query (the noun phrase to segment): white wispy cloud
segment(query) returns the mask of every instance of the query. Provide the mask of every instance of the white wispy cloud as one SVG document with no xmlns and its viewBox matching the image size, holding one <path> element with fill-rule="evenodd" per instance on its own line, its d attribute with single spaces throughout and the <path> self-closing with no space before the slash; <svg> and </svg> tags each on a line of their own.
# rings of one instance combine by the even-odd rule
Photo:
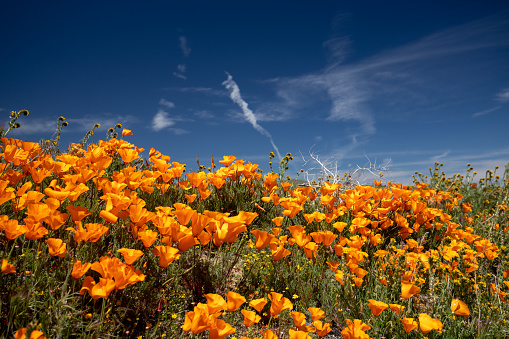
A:
<svg viewBox="0 0 509 339">
<path fill-rule="evenodd" d="M 180 36 L 179 39 L 179 45 L 183 53 L 184 57 L 188 57 L 189 56 L 191 52 L 191 48 L 188 46 L 188 42 L 186 37 L 184 36 Z"/>
<path fill-rule="evenodd" d="M 161 98 L 159 102 L 159 104 L 168 108 L 173 108 L 175 107 L 174 103 L 166 100 L 167 99 Z"/>
<path fill-rule="evenodd" d="M 160 108 L 154 117 L 153 116 L 152 123 L 152 129 L 155 131 L 159 131 L 161 130 L 172 126 L 175 125 L 175 121 L 169 117 L 169 113 L 161 109 Z"/>
<path fill-rule="evenodd" d="M 278 159 L 282 158 L 278 149 L 274 142 L 272 137 L 270 133 L 257 123 L 257 119 L 254 113 L 248 108 L 248 104 L 243 100 L 241 96 L 239 87 L 233 79 L 231 75 L 227 73 L 227 80 L 222 83 L 229 92 L 230 90 L 230 97 L 232 101 L 238 105 L 241 109 L 244 115 L 245 120 L 249 122 L 253 127 L 257 131 L 264 136 L 268 138 L 270 142 L 277 154 Z"/>
<path fill-rule="evenodd" d="M 184 80 L 188 79 L 187 78 L 185 75 L 186 69 L 186 65 L 184 64 L 180 64 L 176 66 L 178 71 L 173 73 L 173 75 L 180 78 Z"/>
<path fill-rule="evenodd" d="M 472 118 L 473 118 L 485 115 L 492 112 L 496 111 L 502 108 L 502 106 L 499 106 L 489 109 L 477 112 L 473 114 L 472 113 Z"/>
<path fill-rule="evenodd" d="M 210 112 L 206 110 L 201 110 L 193 113 L 193 115 L 199 118 L 203 121 L 203 120 L 211 122 L 210 121 L 216 116 Z"/>
<path fill-rule="evenodd" d="M 497 93 L 496 98 L 499 101 L 505 103 L 505 102 L 509 102 L 509 88 L 506 88 L 501 91 L 502 92 Z"/>
<path fill-rule="evenodd" d="M 174 72 L 173 75 L 176 77 L 180 78 L 184 80 L 187 80 L 187 76 L 185 76 L 185 75 L 178 72 Z"/>
</svg>

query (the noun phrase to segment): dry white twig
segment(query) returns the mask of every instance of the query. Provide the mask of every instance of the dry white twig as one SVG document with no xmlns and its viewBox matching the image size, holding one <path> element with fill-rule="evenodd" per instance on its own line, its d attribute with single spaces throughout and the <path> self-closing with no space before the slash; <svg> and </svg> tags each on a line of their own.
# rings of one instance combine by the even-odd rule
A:
<svg viewBox="0 0 509 339">
<path fill-rule="evenodd" d="M 326 181 L 332 184 L 336 184 L 340 183 L 346 186 L 361 185 L 369 179 L 370 180 L 380 179 L 384 174 L 388 172 L 391 160 L 390 159 L 384 164 L 377 164 L 376 159 L 374 163 L 372 163 L 365 153 L 368 162 L 363 166 L 359 166 L 348 174 L 347 173 L 341 174 L 338 168 L 338 162 L 331 156 L 323 160 L 316 154 L 318 153 L 312 151 L 313 146 L 309 152 L 309 158 L 307 159 L 301 154 L 303 161 L 304 168 L 310 163 L 314 166 L 308 168 L 303 172 L 307 186 L 320 187 Z"/>
</svg>

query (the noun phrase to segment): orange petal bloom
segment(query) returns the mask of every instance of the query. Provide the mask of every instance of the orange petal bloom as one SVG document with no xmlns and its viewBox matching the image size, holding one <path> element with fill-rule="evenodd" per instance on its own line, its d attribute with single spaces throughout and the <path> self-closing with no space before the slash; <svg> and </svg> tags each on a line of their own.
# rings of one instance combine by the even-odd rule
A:
<svg viewBox="0 0 509 339">
<path fill-rule="evenodd" d="M 129 135 L 133 135 L 132 131 L 128 129 L 124 128 L 122 132 L 122 137 L 124 137 Z"/>
<path fill-rule="evenodd" d="M 416 321 L 412 318 L 411 318 L 403 317 L 405 318 L 400 319 L 404 327 L 405 332 L 408 333 L 416 329 L 418 325 Z"/>
<path fill-rule="evenodd" d="M 314 307 L 309 307 L 308 309 L 311 314 L 311 317 L 313 321 L 315 321 L 319 320 L 324 317 L 324 311 L 318 308 Z"/>
<path fill-rule="evenodd" d="M 241 311 L 244 317 L 244 323 L 246 327 L 249 327 L 256 323 L 258 323 L 261 319 L 261 317 L 260 316 L 256 314 L 256 312 L 243 309 Z"/>
<path fill-rule="evenodd" d="M 48 245 L 49 255 L 54 256 L 65 257 L 66 251 L 66 243 L 63 243 L 62 239 L 54 238 L 49 238 L 45 241 Z"/>
<path fill-rule="evenodd" d="M 161 268 L 165 268 L 170 265 L 173 261 L 178 259 L 180 258 L 180 254 L 176 254 L 180 251 L 179 250 L 173 247 L 167 246 L 158 246 L 153 249 L 153 254 L 157 256 L 159 256 L 159 265 Z"/>
<path fill-rule="evenodd" d="M 292 339 L 313 339 L 307 333 L 307 332 L 295 330 L 291 328 L 289 330 L 289 338 Z"/>
<path fill-rule="evenodd" d="M 235 292 L 231 291 L 230 290 L 227 294 L 227 307 L 228 311 L 233 312 L 237 310 L 240 306 L 246 302 L 246 299 L 241 295 Z"/>
<path fill-rule="evenodd" d="M 2 226 L 3 229 L 8 240 L 11 240 L 15 239 L 19 236 L 27 232 L 28 230 L 26 226 L 18 224 L 18 221 L 14 219 L 8 219 Z"/>
<path fill-rule="evenodd" d="M 123 248 L 120 249 L 116 251 L 120 253 L 123 255 L 124 260 L 126 264 L 131 265 L 139 258 L 144 254 L 143 251 L 139 250 Z"/>
<path fill-rule="evenodd" d="M 442 329 L 443 325 L 441 321 L 437 319 L 432 318 L 428 315 L 424 313 L 420 313 L 419 316 L 419 322 L 421 331 L 425 334 L 429 333 L 431 330 L 435 330 L 441 333 L 442 333 Z"/>
<path fill-rule="evenodd" d="M 278 261 L 292 253 L 289 250 L 284 247 L 284 243 L 281 242 L 277 243 L 276 242 L 272 242 L 269 246 L 270 246 L 272 256 L 274 261 Z"/>
<path fill-rule="evenodd" d="M 84 294 L 85 291 L 88 291 L 89 295 L 94 299 L 92 300 L 97 300 L 100 298 L 107 298 L 111 292 L 115 289 L 115 282 L 111 279 L 99 278 L 100 280 L 98 284 L 91 276 L 87 276 L 84 281 L 82 289 L 80 290 L 80 294 Z"/>
<path fill-rule="evenodd" d="M 36 222 L 31 219 L 25 218 L 25 223 L 27 228 L 27 232 L 25 233 L 25 237 L 30 240 L 36 240 L 41 238 L 48 233 L 48 231 L 40 222 Z"/>
<path fill-rule="evenodd" d="M 236 332 L 235 328 L 234 328 L 229 324 L 223 320 L 215 318 L 211 324 L 211 328 L 209 332 L 209 339 L 221 339 L 227 336 Z"/>
<path fill-rule="evenodd" d="M 389 304 L 389 306 L 391 310 L 392 311 L 397 314 L 402 313 L 405 308 L 406 307 L 396 304 Z"/>
<path fill-rule="evenodd" d="M 276 217 L 271 220 L 276 224 L 276 226 L 280 227 L 282 224 L 284 217 Z"/>
<path fill-rule="evenodd" d="M 227 305 L 223 297 L 217 294 L 209 293 L 210 294 L 205 294 L 207 301 L 208 312 L 209 314 L 213 314 L 221 310 L 225 310 L 227 309 Z"/>
<path fill-rule="evenodd" d="M 334 278 L 342 285 L 344 285 L 343 278 L 344 273 L 340 270 L 337 270 L 335 273 L 335 274 Z"/>
<path fill-rule="evenodd" d="M 271 299 L 270 314 L 273 316 L 280 314 L 283 310 L 289 310 L 293 309 L 293 305 L 290 300 L 282 295 L 282 294 L 274 292 L 272 292 L 269 296 L 270 301 Z"/>
<path fill-rule="evenodd" d="M 278 339 L 278 338 L 271 330 L 267 329 L 263 334 L 263 338 L 266 339 Z"/>
<path fill-rule="evenodd" d="M 91 213 L 87 208 L 80 206 L 76 206 L 70 205 L 66 207 L 69 212 L 71 213 L 71 217 L 74 222 L 79 221 L 80 221 L 85 217 L 91 214 Z"/>
<path fill-rule="evenodd" d="M 182 326 L 183 332 L 187 332 L 191 331 L 192 334 L 197 334 L 209 329 L 210 329 L 210 323 L 208 309 L 206 304 L 198 303 L 198 305 L 194 307 L 194 311 L 186 312 L 185 317 L 185 322 Z"/>
<path fill-rule="evenodd" d="M 157 232 L 150 230 L 145 230 L 147 231 L 142 231 L 138 232 L 138 239 L 142 241 L 144 245 L 145 248 L 147 248 L 151 247 L 153 243 L 157 240 L 158 234 Z"/>
<path fill-rule="evenodd" d="M 190 204 L 194 202 L 197 196 L 197 194 L 187 195 L 186 193 L 185 197 L 186 199 Z"/>
<path fill-rule="evenodd" d="M 92 265 L 91 263 L 87 263 L 83 264 L 82 263 L 81 261 L 76 261 L 73 266 L 73 271 L 72 269 L 71 275 L 74 279 L 78 279 L 82 277 L 90 268 Z"/>
<path fill-rule="evenodd" d="M 413 296 L 414 295 L 420 292 L 421 289 L 413 284 L 409 282 L 402 281 L 401 284 L 401 297 L 406 300 Z"/>
<path fill-rule="evenodd" d="M 249 302 L 249 306 L 253 307 L 256 311 L 261 312 L 264 306 L 268 303 L 267 299 L 263 298 L 258 298 L 260 299 L 255 299 Z"/>
<path fill-rule="evenodd" d="M 368 339 L 370 338 L 368 334 L 363 331 L 365 331 L 371 329 L 371 327 L 363 322 L 362 320 L 356 319 L 355 319 L 353 323 L 351 320 L 347 319 L 345 320 L 348 325 L 341 333 L 344 339 Z"/>
<path fill-rule="evenodd" d="M 316 332 L 320 338 L 323 337 L 333 330 L 331 329 L 330 324 L 331 323 L 323 323 L 320 321 L 315 321 L 314 320 L 313 325 L 316 329 Z"/>
<path fill-rule="evenodd" d="M 252 230 L 250 233 L 254 235 L 256 239 L 256 247 L 258 251 L 262 250 L 263 249 L 269 245 L 274 236 L 267 232 L 262 230 Z"/>
<path fill-rule="evenodd" d="M 221 160 L 218 162 L 222 164 L 226 167 L 228 167 L 236 158 L 236 157 L 231 155 L 229 156 L 223 156 L 223 160 Z"/>
<path fill-rule="evenodd" d="M 453 299 L 451 303 L 451 311 L 456 315 L 467 317 L 471 314 L 470 313 L 468 306 L 462 301 L 458 299 Z"/>
<path fill-rule="evenodd" d="M 20 328 L 15 332 L 14 337 L 16 339 L 26 339 L 26 336 L 27 328 Z M 33 330 L 30 335 L 29 339 L 47 339 L 45 338 L 47 337 L 43 336 L 43 332 L 37 330 Z"/>
<path fill-rule="evenodd" d="M 16 270 L 14 265 L 7 263 L 9 262 L 5 259 L 2 259 L 1 272 L 4 273 L 16 273 Z"/>
<path fill-rule="evenodd" d="M 118 218 L 117 216 L 116 216 L 112 213 L 108 211 L 104 210 L 102 210 L 99 214 L 101 218 L 105 219 L 108 222 L 113 223 L 113 224 L 117 222 Z"/>
<path fill-rule="evenodd" d="M 369 302 L 368 305 L 372 312 L 375 317 L 381 314 L 383 311 L 389 307 L 389 305 L 383 302 L 374 300 L 375 299 L 369 299 L 368 302 Z"/>
</svg>

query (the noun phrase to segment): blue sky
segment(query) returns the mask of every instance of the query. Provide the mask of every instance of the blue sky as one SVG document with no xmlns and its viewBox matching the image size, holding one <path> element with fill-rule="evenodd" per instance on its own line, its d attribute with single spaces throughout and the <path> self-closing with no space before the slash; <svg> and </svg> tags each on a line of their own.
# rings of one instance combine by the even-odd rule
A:
<svg viewBox="0 0 509 339">
<path fill-rule="evenodd" d="M 8 135 L 32 142 L 53 136 L 59 115 L 65 116 L 70 125 L 62 133 L 62 144 L 79 141 L 96 122 L 102 125 L 92 140 L 104 139 L 108 128 L 120 123 L 134 132 L 127 140 L 147 150 L 153 147 L 192 168 L 196 168 L 196 156 L 206 165 L 229 154 L 258 164 L 267 172 L 270 151 L 294 155 L 288 174 L 293 176 L 302 167 L 310 170 L 317 165 L 309 162 L 310 150 L 321 159 L 337 163 L 340 174 L 368 164 L 387 165 L 386 179 L 410 184 L 414 171 L 426 173 L 435 161 L 444 162 L 446 174 L 464 173 L 468 162 L 480 173 L 509 162 L 509 5 L 506 1 L 435 1 L 419 2 L 397 1 L 162 1 L 52 2 L 28 1 L 3 3 L 0 12 L 0 115 L 7 124 L 10 110 L 28 109 L 31 116 L 20 118 L 21 127 Z"/>
</svg>

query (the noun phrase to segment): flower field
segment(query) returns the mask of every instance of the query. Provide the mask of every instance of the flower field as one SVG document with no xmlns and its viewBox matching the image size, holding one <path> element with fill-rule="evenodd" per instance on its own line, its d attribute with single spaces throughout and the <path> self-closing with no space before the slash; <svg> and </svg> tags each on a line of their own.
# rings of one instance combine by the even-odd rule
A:
<svg viewBox="0 0 509 339">
<path fill-rule="evenodd" d="M 130 131 L 123 129 L 120 135 L 109 132 L 106 142 L 71 144 L 65 154 L 40 144 L 2 137 L 0 152 L 0 338 L 299 338 L 509 338 L 509 167 L 499 176 L 491 171 L 477 181 L 469 164 L 465 175 L 446 176 L 436 163 L 429 176 L 418 175 L 412 186 L 376 181 L 370 186 L 342 186 L 325 180 L 314 187 L 293 185 L 280 173 L 262 173 L 255 164 L 228 156 L 192 171 L 151 147 L 146 158 L 139 156 L 143 150 L 128 142 Z"/>
</svg>

